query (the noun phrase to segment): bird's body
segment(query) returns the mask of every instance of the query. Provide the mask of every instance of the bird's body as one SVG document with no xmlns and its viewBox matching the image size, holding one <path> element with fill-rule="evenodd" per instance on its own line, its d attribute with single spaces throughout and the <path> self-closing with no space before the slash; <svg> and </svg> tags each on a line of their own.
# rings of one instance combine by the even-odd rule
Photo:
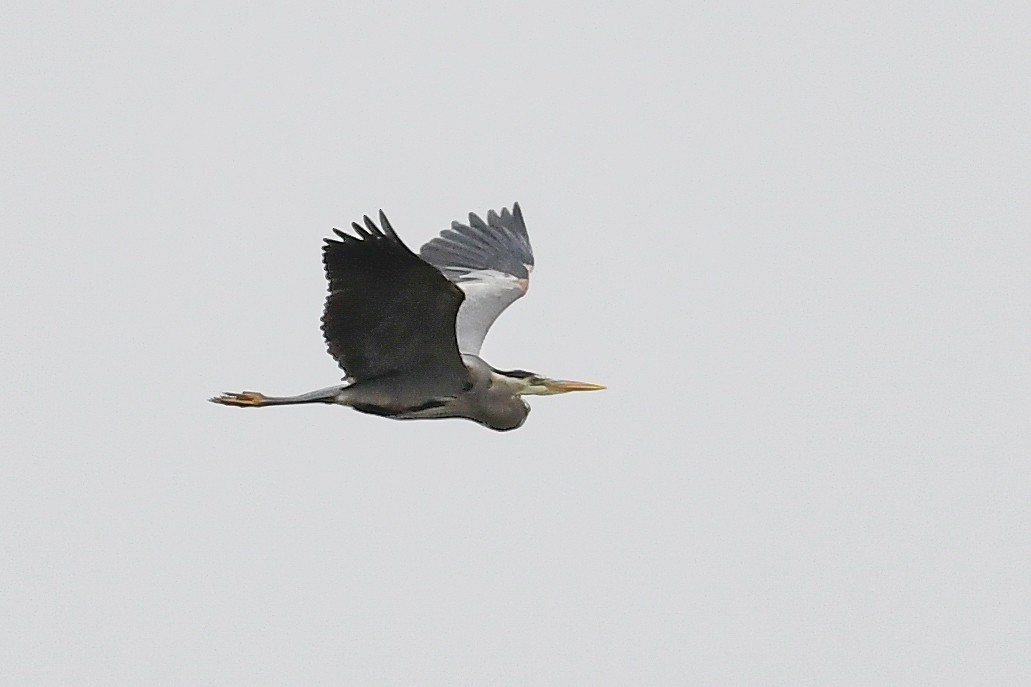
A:
<svg viewBox="0 0 1031 687">
<path fill-rule="evenodd" d="M 381 211 L 379 227 L 366 216 L 364 226 L 353 223 L 354 236 L 334 229 L 340 240 L 326 239 L 323 255 L 329 286 L 322 327 L 329 351 L 347 374 L 344 384 L 292 397 L 271 397 L 255 392 L 227 393 L 210 400 L 220 404 L 244 407 L 309 403 L 335 403 L 368 413 L 399 419 L 467 418 L 499 431 L 520 427 L 530 410 L 520 396 L 604 388 L 593 384 L 551 380 L 524 371 L 503 372 L 491 367 L 478 356 L 488 329 L 503 309 L 526 293 L 534 259 L 518 203 L 511 211 L 489 212 L 486 223 L 473 213 L 467 226 L 457 222 L 422 248 L 422 258 L 406 248 Z"/>
<path fill-rule="evenodd" d="M 471 419 L 494 429 L 503 431 L 517 428 L 525 422 L 530 409 L 527 403 L 521 399 L 519 385 L 499 374 L 478 356 L 463 355 L 462 359 L 469 376 L 469 386 L 461 393 L 443 403 L 426 405 L 420 408 L 411 408 L 395 416 L 399 419 L 423 419 L 456 417 Z"/>
</svg>

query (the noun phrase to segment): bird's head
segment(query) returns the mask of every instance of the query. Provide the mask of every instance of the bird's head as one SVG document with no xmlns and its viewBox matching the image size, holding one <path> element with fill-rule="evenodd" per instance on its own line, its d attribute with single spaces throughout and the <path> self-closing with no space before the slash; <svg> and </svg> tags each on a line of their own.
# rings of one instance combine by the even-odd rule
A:
<svg viewBox="0 0 1031 687">
<path fill-rule="evenodd" d="M 521 396 L 530 395 L 551 395 L 577 391 L 604 390 L 605 386 L 591 383 L 576 381 L 551 379 L 535 373 L 522 370 L 513 370 L 509 371 L 495 371 L 498 375 L 504 377 L 506 382 L 514 387 L 517 394 Z"/>
</svg>

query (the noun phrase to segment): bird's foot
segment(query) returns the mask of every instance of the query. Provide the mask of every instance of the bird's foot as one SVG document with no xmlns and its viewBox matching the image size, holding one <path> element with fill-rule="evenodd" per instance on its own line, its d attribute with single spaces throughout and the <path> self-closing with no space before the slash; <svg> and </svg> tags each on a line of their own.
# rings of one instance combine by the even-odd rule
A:
<svg viewBox="0 0 1031 687">
<path fill-rule="evenodd" d="M 261 392 L 245 391 L 237 393 L 227 392 L 215 397 L 208 399 L 212 402 L 228 406 L 245 407 L 259 407 L 266 404 L 268 398 Z"/>
</svg>

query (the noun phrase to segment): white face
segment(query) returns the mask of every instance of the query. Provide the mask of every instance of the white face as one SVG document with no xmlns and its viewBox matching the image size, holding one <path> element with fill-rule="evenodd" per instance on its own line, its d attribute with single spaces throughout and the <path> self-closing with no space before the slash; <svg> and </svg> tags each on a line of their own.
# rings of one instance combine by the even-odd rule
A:
<svg viewBox="0 0 1031 687">
<path fill-rule="evenodd" d="M 532 375 L 522 380 L 524 383 L 523 389 L 519 392 L 522 395 L 550 395 L 564 392 L 547 384 L 550 380 L 538 375 Z"/>
</svg>

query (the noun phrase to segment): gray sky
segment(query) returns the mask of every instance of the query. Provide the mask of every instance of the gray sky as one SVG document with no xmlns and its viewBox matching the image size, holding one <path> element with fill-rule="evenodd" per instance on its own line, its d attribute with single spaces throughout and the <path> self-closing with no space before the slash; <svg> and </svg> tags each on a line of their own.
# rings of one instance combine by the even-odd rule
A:
<svg viewBox="0 0 1031 687">
<path fill-rule="evenodd" d="M 2 200 L 0 403 L 0 663 L 7 683 L 25 685 L 970 685 L 1026 685 L 1031 679 L 1031 277 L 1031 49 L 1031 12 L 1025 3 L 713 3 L 686 10 L 681 3 L 590 4 L 514 3 L 255 5 L 250 3 L 15 3 L 5 8 L 0 37 Z M 318 250 L 329 230 L 382 207 L 413 248 L 470 210 L 481 212 L 521 201 L 538 260 L 531 292 L 498 322 L 483 351 L 494 365 L 608 384 L 608 392 L 536 399 L 527 425 L 504 435 L 461 421 L 396 423 L 329 406 L 240 411 L 204 402 L 224 389 L 295 393 L 335 383 L 339 376 L 317 329 L 325 290 Z"/>
</svg>

